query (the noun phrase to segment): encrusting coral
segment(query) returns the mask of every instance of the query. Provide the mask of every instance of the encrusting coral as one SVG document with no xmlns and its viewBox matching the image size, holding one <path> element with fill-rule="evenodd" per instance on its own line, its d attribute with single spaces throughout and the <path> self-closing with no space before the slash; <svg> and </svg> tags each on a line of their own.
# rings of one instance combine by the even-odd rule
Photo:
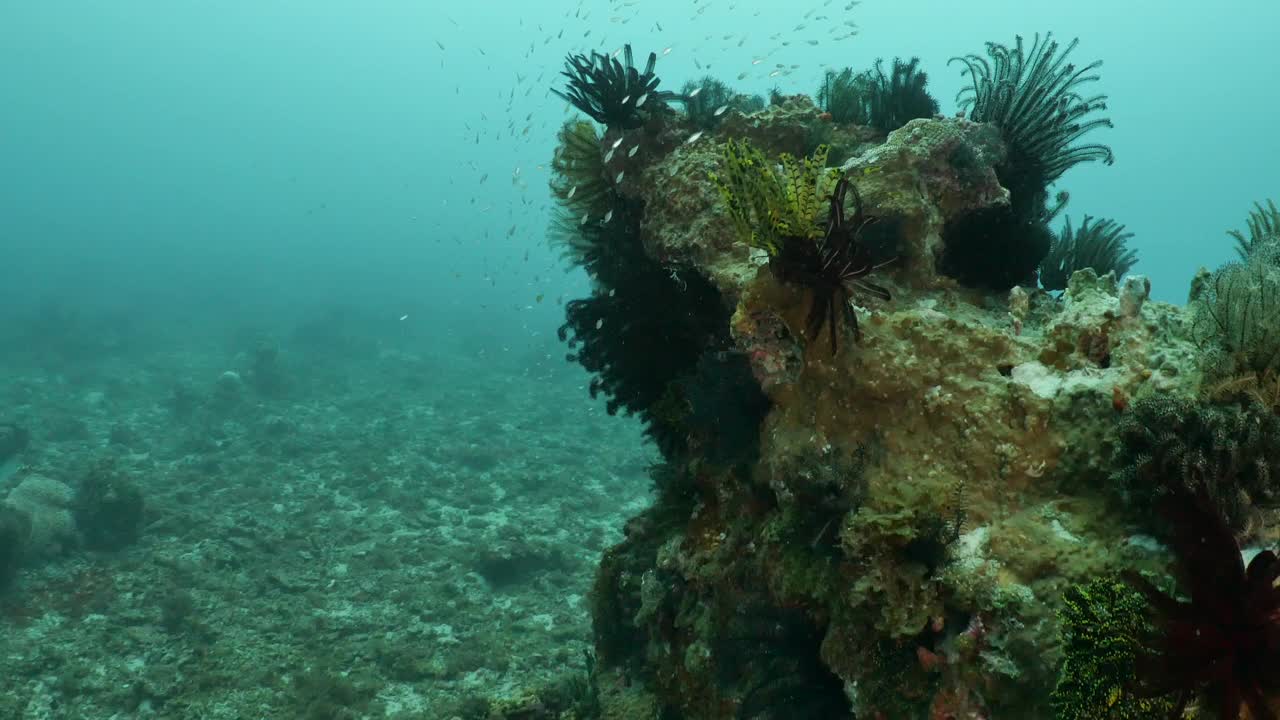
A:
<svg viewBox="0 0 1280 720">
<path fill-rule="evenodd" d="M 1180 550 L 1168 526 L 1140 509 L 1165 500 L 1169 477 L 1200 489 L 1196 473 L 1231 466 L 1234 485 L 1217 485 L 1219 505 L 1241 502 L 1227 528 L 1258 544 L 1280 537 L 1280 521 L 1260 506 L 1272 498 L 1270 441 L 1280 387 L 1267 352 L 1274 328 L 1252 312 L 1254 275 L 1201 276 L 1190 310 L 1150 300 L 1150 283 L 1139 274 L 1116 278 L 1130 261 L 1121 226 L 1090 221 L 1075 234 L 1099 232 L 1097 255 L 1065 257 L 1045 279 L 1062 294 L 1036 289 L 1036 273 L 1052 235 L 1047 223 L 1067 198 L 1051 201 L 1047 187 L 1075 163 L 1112 158 L 1104 146 L 1077 144 L 1084 132 L 1109 124 L 1095 115 L 1104 102 L 1079 94 L 1096 65 L 1077 68 L 1064 60 L 1069 51 L 1046 37 L 1028 48 L 989 45 L 989 58 L 964 59 L 974 83 L 970 117 L 917 117 L 883 135 L 835 120 L 806 96 L 781 96 L 764 110 L 728 108 L 710 126 L 690 113 L 655 113 L 640 128 L 612 124 L 602 136 L 566 125 L 552 190 L 574 224 L 594 293 L 568 304 L 564 335 L 610 409 L 638 412 L 664 454 L 654 473 L 655 503 L 627 524 L 622 542 L 604 553 L 591 597 L 602 716 L 624 717 L 609 687 L 646 699 L 642 716 L 721 720 L 750 717 L 899 718 L 1072 718 L 1133 717 L 1178 703 L 1128 692 L 1152 646 L 1107 644 L 1108 621 L 1131 637 L 1146 636 L 1141 612 L 1160 597 L 1098 580 L 1136 569 L 1157 580 Z M 576 195 L 602 175 L 601 204 L 586 212 Z M 1167 616 L 1145 615 L 1153 631 L 1170 628 Z M 643 139 L 642 150 L 606 157 Z M 1079 682 L 1058 682 L 1060 664 Z M 1145 536 L 1170 540 L 1171 554 Z M 844 147 L 833 166 L 829 142 Z M 581 167 L 592 180 L 568 180 Z M 854 341 L 839 350 L 845 327 Z"/>
</svg>

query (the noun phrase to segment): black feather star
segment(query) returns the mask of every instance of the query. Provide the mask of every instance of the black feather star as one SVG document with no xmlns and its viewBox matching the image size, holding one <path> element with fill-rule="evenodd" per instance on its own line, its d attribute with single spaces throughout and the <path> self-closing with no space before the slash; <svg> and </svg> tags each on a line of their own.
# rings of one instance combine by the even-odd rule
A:
<svg viewBox="0 0 1280 720">
<path fill-rule="evenodd" d="M 1094 71 L 1102 65 L 1100 60 L 1078 68 L 1065 60 L 1078 43 L 1075 39 L 1060 51 L 1050 32 L 1043 40 L 1037 35 L 1028 53 L 1021 37 L 1017 37 L 1014 48 L 991 42 L 986 44 L 989 59 L 974 55 L 951 59 L 965 65 L 972 82 L 957 98 L 960 106 L 969 110 L 970 120 L 995 124 L 1009 148 L 1008 167 L 1042 189 L 1055 181 L 1068 169 L 1081 162 L 1099 160 L 1109 165 L 1115 161 L 1111 149 L 1101 144 L 1075 144 L 1082 136 L 1099 127 L 1113 127 L 1107 118 L 1085 118 L 1106 107 L 1106 95 L 1082 96 L 1078 86 L 1100 79 Z M 1002 177 L 1008 186 L 1013 178 Z"/>
<path fill-rule="evenodd" d="M 612 129 L 633 129 L 644 125 L 642 110 L 651 112 L 665 107 L 668 101 L 676 97 L 673 92 L 656 90 L 661 81 L 654 73 L 658 54 L 650 52 L 643 73 L 634 66 L 632 48 L 628 43 L 623 50 L 624 62 L 605 54 L 593 51 L 590 55 L 572 54 L 567 57 L 563 74 L 569 81 L 565 92 L 553 88 L 553 92 L 596 121 Z"/>
<path fill-rule="evenodd" d="M 1042 261 L 1040 268 L 1040 282 L 1046 290 L 1054 291 L 1065 290 L 1074 271 L 1091 268 L 1100 276 L 1113 271 L 1117 278 L 1123 277 L 1137 261 L 1137 252 L 1127 247 L 1127 241 L 1133 237 L 1133 233 L 1125 231 L 1125 226 L 1112 219 L 1096 219 L 1086 215 L 1078 230 L 1073 229 L 1069 217 L 1061 233 L 1052 241 L 1048 253 Z"/>
</svg>

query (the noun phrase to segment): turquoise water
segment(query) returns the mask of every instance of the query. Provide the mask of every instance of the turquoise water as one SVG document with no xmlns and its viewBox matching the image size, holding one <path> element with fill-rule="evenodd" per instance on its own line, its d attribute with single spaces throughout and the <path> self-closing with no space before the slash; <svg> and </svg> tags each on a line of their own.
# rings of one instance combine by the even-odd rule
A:
<svg viewBox="0 0 1280 720">
<path fill-rule="evenodd" d="M 580 669 L 591 640 L 588 593 L 600 556 L 652 497 L 649 467 L 661 459 L 635 418 L 610 415 L 556 335 L 568 300 L 588 294 L 591 281 L 545 242 L 554 204 L 547 189 L 557 132 L 573 111 L 554 94 L 568 52 L 656 51 L 664 90 L 711 73 L 744 93 L 814 93 L 825 69 L 868 66 L 879 57 L 918 56 L 946 116 L 965 80 L 949 58 L 1040 31 L 1080 40 L 1079 57 L 1104 59 L 1099 84 L 1115 127 L 1090 137 L 1114 149 L 1116 164 L 1086 163 L 1066 175 L 1070 214 L 1114 217 L 1127 226 L 1155 299 L 1182 304 L 1195 271 L 1234 257 L 1227 229 L 1243 227 L 1252 202 L 1277 195 L 1280 55 L 1272 51 L 1280 4 L 1251 0 L 1210 5 L 1089 0 L 1068 4 L 800 0 L 795 3 L 654 0 L 515 3 L 345 2 L 136 3 L 10 3 L 0 10 L 0 416 L 31 431 L 17 461 L 0 457 L 0 497 L 33 475 L 68 488 L 106 463 L 148 498 L 135 540 L 103 552 L 80 548 L 71 531 L 24 565 L 0 600 L 0 717 L 448 717 L 472 698 L 506 694 Z"/>
</svg>

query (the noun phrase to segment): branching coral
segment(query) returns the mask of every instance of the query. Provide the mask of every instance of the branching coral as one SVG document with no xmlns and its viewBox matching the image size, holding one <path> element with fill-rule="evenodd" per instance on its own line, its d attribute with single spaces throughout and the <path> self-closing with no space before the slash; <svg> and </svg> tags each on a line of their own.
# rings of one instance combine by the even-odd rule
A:
<svg viewBox="0 0 1280 720">
<path fill-rule="evenodd" d="M 1250 213 L 1247 223 L 1248 235 L 1238 230 L 1231 230 L 1227 233 L 1235 240 L 1237 252 L 1242 259 L 1247 259 L 1254 250 L 1266 243 L 1273 243 L 1280 242 L 1280 211 L 1272 200 L 1268 199 L 1265 208 L 1260 202 L 1256 202 L 1254 209 Z"/>
<path fill-rule="evenodd" d="M 938 112 L 938 104 L 926 89 L 927 75 L 918 69 L 919 59 L 913 58 L 907 62 L 895 57 L 890 73 L 886 74 L 879 59 L 872 69 L 855 75 L 850 67 L 837 72 L 828 69 L 817 93 L 818 104 L 831 115 L 834 122 L 871 126 L 886 134 L 916 118 L 931 117 Z"/>
<path fill-rule="evenodd" d="M 988 59 L 974 54 L 952 60 L 962 62 L 972 83 L 957 96 L 972 120 L 997 125 L 1007 148 L 1007 157 L 996 169 L 999 180 L 1010 192 L 1010 206 L 969 215 L 949 224 L 944 233 L 946 248 L 942 269 L 966 284 L 997 290 L 1007 289 L 1011 284 L 1033 281 L 1037 267 L 1048 252 L 1053 234 L 1046 226 L 1059 209 L 1048 204 L 1048 189 L 1066 170 L 1082 162 L 1100 160 L 1110 165 L 1114 159 L 1109 147 L 1098 144 L 1077 144 L 1080 138 L 1094 129 L 1111 126 L 1110 119 L 1088 117 L 1105 108 L 1105 95 L 1082 96 L 1079 86 L 1097 80 L 1098 61 L 1080 68 L 1066 61 L 1077 40 L 1061 49 L 1048 33 L 1042 41 L 1038 35 L 1028 53 L 1020 36 L 1012 48 L 996 43 L 987 43 Z"/>
<path fill-rule="evenodd" d="M 667 102 L 676 97 L 672 92 L 656 90 L 660 82 L 654 71 L 658 55 L 651 52 L 643 72 L 634 67 L 632 48 L 628 43 L 623 50 L 624 63 L 603 53 L 594 52 L 590 55 L 572 54 L 566 58 L 565 69 L 562 73 L 569 81 L 566 91 L 552 89 L 556 94 L 596 121 L 612 129 L 633 129 L 644 125 L 643 112 L 654 112 L 666 107 Z"/>
<path fill-rule="evenodd" d="M 1070 588 L 1065 594 L 1059 615 L 1063 660 L 1051 699 L 1057 720 L 1167 720 L 1175 704 L 1170 699 L 1139 697 L 1134 694 L 1135 666 L 1142 640 L 1151 632 L 1147 603 L 1141 594 L 1122 582 L 1108 578 L 1097 578 L 1086 584 Z"/>
<path fill-rule="evenodd" d="M 851 292 L 857 291 L 887 300 L 891 297 L 886 289 L 865 279 L 882 264 L 874 263 L 867 245 L 860 241 L 863 230 L 872 220 L 863 214 L 861 203 L 854 186 L 836 171 L 825 169 L 827 146 L 821 146 L 813 156 L 802 161 L 784 153 L 779 171 L 762 153 L 745 142 L 739 144 L 731 140 L 725 146 L 724 176 L 712 175 L 741 240 L 770 254 L 770 268 L 779 280 L 808 289 L 812 297 L 805 328 L 811 341 L 819 336 L 824 326 L 828 327 L 832 355 L 838 350 L 837 331 L 840 320 L 851 327 L 857 340 L 860 336 L 857 319 L 849 303 Z M 844 208 L 848 194 L 852 193 L 855 207 L 854 217 L 847 218 Z M 815 221 L 823 204 L 828 209 L 825 227 Z"/>
<path fill-rule="evenodd" d="M 1110 219 L 1102 219 L 1092 224 L 1093 217 L 1086 215 L 1078 230 L 1073 230 L 1069 217 L 1058 237 L 1051 243 L 1048 253 L 1042 261 L 1040 267 L 1040 282 L 1045 289 L 1055 291 L 1064 290 L 1073 272 L 1091 267 L 1099 276 L 1113 271 L 1118 278 L 1122 277 L 1136 262 L 1136 251 L 1127 248 L 1126 243 L 1134 235 L 1125 231 L 1125 226 Z"/>
<path fill-rule="evenodd" d="M 720 80 L 710 76 L 706 76 L 698 80 L 686 83 L 682 88 L 679 97 L 684 106 L 686 116 L 698 127 L 704 130 L 712 130 L 728 110 L 734 110 L 747 114 L 761 110 L 766 104 L 761 96 L 749 96 L 735 92 Z"/>
<path fill-rule="evenodd" d="M 1236 720 L 1246 706 L 1252 720 L 1277 720 L 1274 702 L 1280 698 L 1280 587 L 1280 561 L 1272 551 L 1259 552 L 1246 566 L 1235 538 L 1205 493 L 1174 489 L 1160 506 L 1174 532 L 1170 541 L 1177 560 L 1177 575 L 1182 597 L 1164 593 L 1136 572 L 1127 574 L 1128 581 L 1146 597 L 1154 612 L 1155 632 L 1144 642 L 1137 661 L 1138 694 L 1147 697 L 1172 696 L 1176 705 L 1168 717 L 1179 718 L 1193 699 L 1199 698 L 1203 715 L 1225 720 Z"/>
</svg>

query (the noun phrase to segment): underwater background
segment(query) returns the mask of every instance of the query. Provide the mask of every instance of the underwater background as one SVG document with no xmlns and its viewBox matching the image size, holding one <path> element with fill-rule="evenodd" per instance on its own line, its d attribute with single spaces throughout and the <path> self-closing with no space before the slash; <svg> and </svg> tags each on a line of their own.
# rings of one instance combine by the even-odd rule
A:
<svg viewBox="0 0 1280 720">
<path fill-rule="evenodd" d="M 1066 216 L 1113 218 L 1125 226 L 1152 301 L 1183 306 L 1197 271 L 1237 259 L 1230 231 L 1279 194 L 1278 3 L 1047 2 L 622 0 L 520 2 L 135 2 L 0 5 L 0 471 L 0 643 L 0 718 L 852 717 L 853 707 L 794 704 L 806 684 L 767 693 L 722 677 L 715 704 L 669 700 L 700 685 L 670 680 L 660 711 L 598 701 L 597 657 L 635 668 L 602 638 L 598 565 L 673 482 L 654 467 L 690 466 L 691 448 L 670 449 L 648 411 L 611 400 L 626 393 L 566 357 L 566 303 L 592 294 L 594 278 L 552 239 L 560 201 L 550 190 L 563 124 L 582 114 L 564 100 L 566 56 L 634 47 L 637 67 L 654 51 L 663 91 L 712 75 L 745 95 L 816 95 L 827 71 L 917 56 L 942 117 L 953 117 L 970 78 L 950 59 L 1051 31 L 1082 63 L 1103 59 L 1094 85 L 1114 126 L 1086 136 L 1114 151 L 1115 163 L 1081 162 L 1053 186 L 1071 192 Z M 1045 708 L 1011 691 L 1005 710 L 949 717 L 1052 717 Z M 748 462 L 719 445 L 699 456 L 710 465 Z M 819 517 L 798 545 L 817 547 L 834 519 Z M 723 650 L 746 657 L 768 642 L 767 634 Z M 748 417 L 759 409 L 730 403 L 708 413 Z M 664 353 L 657 342 L 627 347 L 635 358 Z M 699 366 L 686 383 L 733 375 Z M 1262 552 L 1269 535 L 1256 531 L 1240 543 Z M 745 663 L 735 673 L 783 673 Z"/>
</svg>

